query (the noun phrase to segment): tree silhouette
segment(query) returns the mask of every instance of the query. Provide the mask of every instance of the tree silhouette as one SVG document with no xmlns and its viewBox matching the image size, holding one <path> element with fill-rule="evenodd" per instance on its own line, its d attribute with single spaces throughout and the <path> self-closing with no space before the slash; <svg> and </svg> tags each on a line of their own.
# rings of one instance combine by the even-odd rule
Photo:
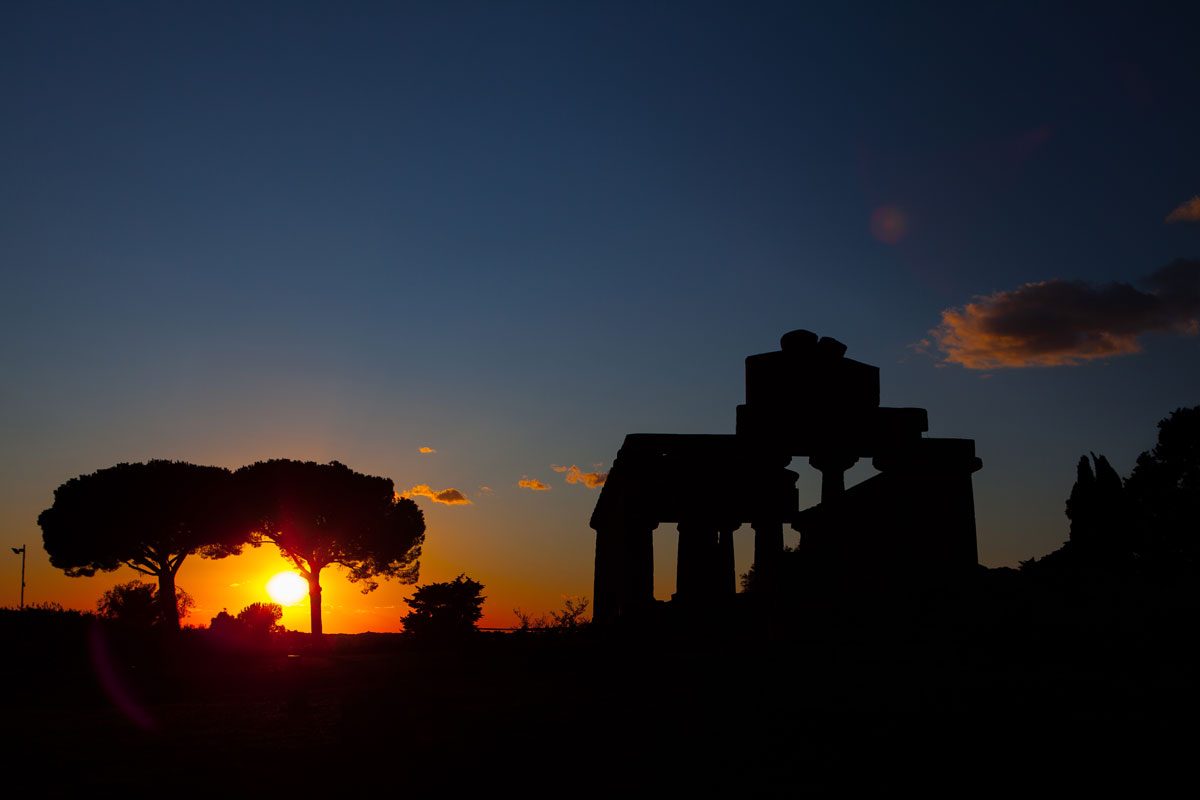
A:
<svg viewBox="0 0 1200 800">
<path fill-rule="evenodd" d="M 1129 523 L 1125 493 L 1122 480 L 1104 456 L 1092 454 L 1090 463 L 1087 456 L 1082 456 L 1077 466 L 1077 477 L 1066 503 L 1066 514 L 1070 522 L 1070 544 L 1079 556 L 1092 560 L 1110 560 L 1130 554 Z"/>
<path fill-rule="evenodd" d="M 159 615 L 168 628 L 179 629 L 179 612 L 174 600 L 176 575 L 187 556 L 198 551 L 202 557 L 218 558 L 239 552 L 239 533 L 225 516 L 224 497 L 231 474 L 226 469 L 155 459 L 147 463 L 123 463 L 66 481 L 54 491 L 54 504 L 37 517 L 51 564 L 73 577 L 94 575 L 98 571 L 112 571 L 123 565 L 158 580 Z"/>
<path fill-rule="evenodd" d="M 255 638 L 264 638 L 270 634 L 279 632 L 283 630 L 282 626 L 278 624 L 282 618 L 283 610 L 280 604 L 255 602 L 242 609 L 236 617 L 236 621 L 249 636 Z"/>
<path fill-rule="evenodd" d="M 482 617 L 482 606 L 486 598 L 481 595 L 483 585 L 461 574 L 450 582 L 432 583 L 418 588 L 412 597 L 406 599 L 411 611 L 401 619 L 405 633 L 425 638 L 456 638 L 476 632 L 475 624 Z"/>
<path fill-rule="evenodd" d="M 585 616 L 589 605 L 589 600 L 584 597 L 566 597 L 564 601 L 564 606 L 562 610 L 557 612 L 550 612 L 551 617 L 554 627 L 567 630 L 574 630 L 586 626 L 589 621 Z"/>
<path fill-rule="evenodd" d="M 114 621 L 131 628 L 144 629 L 172 624 L 161 614 L 160 589 L 154 584 L 135 580 L 124 584 L 120 584 L 106 591 L 98 602 L 97 607 L 100 616 Z M 174 618 L 177 622 L 194 604 L 193 598 L 181 589 L 176 589 Z"/>
<path fill-rule="evenodd" d="M 239 525 L 254 546 L 270 540 L 292 562 L 309 584 L 312 633 L 319 638 L 322 632 L 320 571 L 334 564 L 346 568 L 350 581 L 363 583 L 363 594 L 378 588 L 377 578 L 392 579 L 409 585 L 417 580 L 425 526 L 422 512 L 411 499 L 397 497 L 391 479 L 360 474 L 337 462 L 322 464 L 289 460 L 272 460 L 243 467 L 233 474 Z"/>
<path fill-rule="evenodd" d="M 278 624 L 284 612 L 280 604 L 255 602 L 245 607 L 235 616 L 224 609 L 211 619 L 208 630 L 215 640 L 223 645 L 239 648 L 259 649 L 268 644 L 275 635 L 285 631 L 284 627 Z"/>
<path fill-rule="evenodd" d="M 1155 564 L 1171 563 L 1176 567 L 1192 570 L 1200 566 L 1200 406 L 1177 409 L 1158 423 L 1158 438 L 1154 448 L 1140 455 L 1126 483 L 1126 490 L 1132 505 L 1139 553 L 1148 561 Z"/>
<path fill-rule="evenodd" d="M 576 630 L 587 626 L 590 621 L 585 616 L 590 603 L 587 597 L 564 597 L 564 608 L 560 611 L 552 611 L 547 615 L 534 616 L 518 608 L 514 608 L 513 612 L 520 624 L 519 631 L 546 630 Z"/>
<path fill-rule="evenodd" d="M 210 620 L 209 627 L 210 632 L 223 636 L 230 636 L 235 634 L 239 629 L 239 625 L 235 617 L 224 609 L 219 612 Z"/>
<path fill-rule="evenodd" d="M 1071 522 L 1069 543 L 1042 558 L 1021 562 L 1022 572 L 1061 577 L 1084 565 L 1128 574 L 1139 573 L 1156 579 L 1178 577 L 1190 580 L 1200 568 L 1200 406 L 1177 409 L 1158 423 L 1158 439 L 1154 449 L 1141 453 L 1130 476 L 1123 481 L 1103 456 L 1082 457 L 1078 463 L 1076 480 L 1066 504 L 1066 513 Z"/>
</svg>

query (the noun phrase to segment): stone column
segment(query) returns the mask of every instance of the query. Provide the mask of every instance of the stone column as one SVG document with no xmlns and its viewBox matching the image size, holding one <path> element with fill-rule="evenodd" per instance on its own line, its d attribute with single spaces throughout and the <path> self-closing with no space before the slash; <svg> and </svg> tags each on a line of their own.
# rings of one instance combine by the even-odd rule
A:
<svg viewBox="0 0 1200 800">
<path fill-rule="evenodd" d="M 981 468 L 982 462 L 975 455 L 974 440 L 929 438 L 903 450 L 875 457 L 874 465 L 887 480 L 894 483 L 900 517 L 891 522 L 898 535 L 909 537 L 912 562 L 907 571 L 923 570 L 933 576 L 969 575 L 976 569 L 978 561 L 972 474 Z"/>
<path fill-rule="evenodd" d="M 653 606 L 654 594 L 653 533 L 658 524 L 654 522 L 636 522 L 626 524 L 622 530 L 620 615 L 636 614 Z"/>
<path fill-rule="evenodd" d="M 810 457 L 809 462 L 811 466 L 819 470 L 822 474 L 821 502 L 825 503 L 835 499 L 845 492 L 844 473 L 858 461 L 857 457 L 844 454 L 825 453 Z"/>
<path fill-rule="evenodd" d="M 718 548 L 718 555 L 715 566 L 716 570 L 714 581 L 714 586 L 717 596 L 726 599 L 737 593 L 737 580 L 734 545 L 734 533 L 738 526 L 734 525 L 727 525 L 722 527 L 719 533 Z"/>
<path fill-rule="evenodd" d="M 614 622 L 619 615 L 622 577 L 621 572 L 622 549 L 621 529 L 611 525 L 606 525 L 596 529 L 593 601 L 593 620 L 600 624 Z"/>
<path fill-rule="evenodd" d="M 766 594 L 775 592 L 778 587 L 780 567 L 783 549 L 783 525 L 779 520 L 761 520 L 751 523 L 755 533 L 754 563 L 755 591 Z"/>
<path fill-rule="evenodd" d="M 716 527 L 707 523 L 684 522 L 679 524 L 678 564 L 676 586 L 676 598 L 687 603 L 708 601 L 713 595 L 713 581 L 716 572 L 715 565 L 718 541 L 718 532 Z"/>
</svg>

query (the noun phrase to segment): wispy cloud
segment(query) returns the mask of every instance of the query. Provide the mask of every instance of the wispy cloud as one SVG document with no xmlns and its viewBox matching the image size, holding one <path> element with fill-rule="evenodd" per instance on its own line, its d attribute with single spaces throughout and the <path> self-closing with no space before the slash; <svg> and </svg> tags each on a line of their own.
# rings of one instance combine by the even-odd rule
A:
<svg viewBox="0 0 1200 800">
<path fill-rule="evenodd" d="M 433 490 L 428 484 L 417 484 L 399 496 L 406 497 L 426 497 L 437 503 L 449 505 L 467 505 L 473 503 L 461 491 L 455 488 L 449 488 L 438 491 Z"/>
<path fill-rule="evenodd" d="M 523 478 L 517 482 L 519 487 L 537 491 L 547 491 L 551 489 L 550 486 L 536 479 Z"/>
<path fill-rule="evenodd" d="M 589 488 L 597 488 L 603 485 L 607 478 L 607 473 L 598 471 L 592 472 L 583 472 L 577 465 L 573 465 L 567 468 L 560 469 L 556 467 L 555 470 L 559 472 L 565 472 L 565 479 L 567 483 L 572 484 L 580 483 Z"/>
<path fill-rule="evenodd" d="M 1002 368 L 1070 365 L 1141 351 L 1139 336 L 1156 331 L 1194 336 L 1200 329 L 1200 261 L 1177 260 L 1137 282 L 1144 288 L 1121 282 L 1099 284 L 1053 279 L 979 297 L 962 307 L 943 310 L 940 324 L 922 345 L 935 346 L 944 353 L 944 362 L 982 370 Z"/>
<path fill-rule="evenodd" d="M 490 495 L 494 494 L 494 490 L 489 486 L 485 485 L 481 485 L 478 490 L 479 494 Z"/>
<path fill-rule="evenodd" d="M 1166 217 L 1165 222 L 1169 223 L 1184 222 L 1200 222 L 1200 195 L 1198 195 L 1180 205 L 1176 208 Z"/>
<path fill-rule="evenodd" d="M 418 448 L 418 452 L 422 454 L 432 454 L 437 452 L 437 450 L 431 447 L 423 446 Z"/>
</svg>

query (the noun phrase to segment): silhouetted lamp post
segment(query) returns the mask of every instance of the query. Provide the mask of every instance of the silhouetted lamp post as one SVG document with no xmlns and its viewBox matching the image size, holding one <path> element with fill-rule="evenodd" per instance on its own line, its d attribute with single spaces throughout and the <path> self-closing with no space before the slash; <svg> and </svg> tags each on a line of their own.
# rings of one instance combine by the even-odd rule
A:
<svg viewBox="0 0 1200 800">
<path fill-rule="evenodd" d="M 19 554 L 22 558 L 21 578 L 20 599 L 19 609 L 23 610 L 24 602 L 25 576 L 25 565 L 27 545 L 23 545 L 19 548 L 15 547 L 11 548 L 14 554 Z"/>
</svg>

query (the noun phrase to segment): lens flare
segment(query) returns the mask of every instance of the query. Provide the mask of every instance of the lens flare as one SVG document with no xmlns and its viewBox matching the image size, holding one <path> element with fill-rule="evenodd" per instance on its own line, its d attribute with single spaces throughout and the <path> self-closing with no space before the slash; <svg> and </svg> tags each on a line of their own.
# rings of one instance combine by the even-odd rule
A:
<svg viewBox="0 0 1200 800">
<path fill-rule="evenodd" d="M 870 232 L 878 240 L 889 245 L 895 245 L 905 238 L 909 231 L 909 219 L 907 214 L 899 207 L 892 205 L 885 205 L 877 208 L 872 212 L 870 220 Z"/>
</svg>

